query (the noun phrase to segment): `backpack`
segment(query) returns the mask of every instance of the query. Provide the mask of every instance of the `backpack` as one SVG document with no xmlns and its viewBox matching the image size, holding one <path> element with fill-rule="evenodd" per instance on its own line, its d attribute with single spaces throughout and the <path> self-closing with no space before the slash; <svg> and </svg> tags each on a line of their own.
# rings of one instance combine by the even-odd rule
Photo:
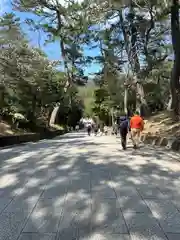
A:
<svg viewBox="0 0 180 240">
<path fill-rule="evenodd" d="M 128 129 L 129 122 L 127 118 L 123 118 L 121 119 L 120 117 L 120 121 L 119 125 L 120 129 Z"/>
</svg>

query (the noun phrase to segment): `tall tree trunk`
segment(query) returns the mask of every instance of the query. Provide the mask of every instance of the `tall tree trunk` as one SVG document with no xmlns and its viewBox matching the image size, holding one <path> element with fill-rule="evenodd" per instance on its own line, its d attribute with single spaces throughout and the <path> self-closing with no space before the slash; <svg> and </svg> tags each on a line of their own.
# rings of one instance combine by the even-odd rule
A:
<svg viewBox="0 0 180 240">
<path fill-rule="evenodd" d="M 133 22 L 134 18 L 132 18 L 131 23 L 131 27 L 130 25 L 131 31 L 131 39 L 129 39 L 128 35 L 124 26 L 124 22 L 122 10 L 120 10 L 119 13 L 120 20 L 121 26 L 122 31 L 125 43 L 125 48 L 128 58 L 128 60 L 133 71 L 137 77 L 140 71 L 140 65 L 138 56 L 137 51 L 136 45 L 137 39 L 137 30 Z M 140 104 L 141 105 L 145 108 L 144 112 L 148 113 L 148 106 L 145 98 L 144 89 L 142 84 L 139 80 L 137 85 L 136 83 L 136 85 L 137 101 L 139 98 L 139 102 L 137 102 L 137 107 L 138 105 L 140 110 L 141 108 Z M 130 11 L 133 17 L 134 11 L 131 3 Z"/>
<path fill-rule="evenodd" d="M 64 40 L 62 36 L 61 36 L 60 43 L 60 48 L 64 65 L 65 73 L 66 71 L 67 81 L 65 82 L 64 89 L 64 93 L 66 94 L 70 86 L 71 88 L 72 84 L 72 80 L 68 66 L 68 62 L 67 58 L 64 44 Z M 59 110 L 59 106 L 55 106 L 51 114 L 49 122 L 49 126 L 53 126 L 56 122 L 57 117 Z M 61 14 L 59 10 L 56 10 L 58 29 L 58 34 L 61 35 L 61 31 L 62 27 Z M 71 105 L 71 98 L 70 96 L 69 102 Z M 62 98 L 64 98 L 63 96 Z M 58 2 L 57 3 L 58 5 Z"/>
<path fill-rule="evenodd" d="M 124 96 L 124 111 L 127 116 L 128 112 L 128 86 L 125 82 L 124 87 L 125 85 Z"/>
<path fill-rule="evenodd" d="M 66 55 L 65 47 L 64 44 L 64 40 L 62 36 L 61 35 L 60 46 L 61 52 L 63 61 L 66 74 L 67 78 L 67 80 L 64 87 L 64 92 L 67 92 L 68 88 L 72 85 L 72 80 L 68 66 L 68 61 Z M 56 10 L 56 12 L 58 23 L 58 33 L 61 34 L 62 24 L 61 18 L 61 14 L 59 10 Z"/>
<path fill-rule="evenodd" d="M 137 94 L 136 93 L 137 101 L 136 109 L 140 112 L 142 116 L 148 116 L 149 114 L 149 110 L 146 99 L 145 98 L 144 90 L 142 84 L 138 82 L 136 82 Z"/>
<path fill-rule="evenodd" d="M 170 109 L 174 111 L 175 116 L 179 116 L 180 114 L 180 81 L 179 83 L 180 77 L 180 50 L 179 46 L 180 40 L 180 32 L 179 13 L 179 1 L 177 0 L 172 0 L 171 15 L 171 30 L 172 42 L 174 53 L 174 62 L 171 77 L 170 81 L 171 99 L 171 105 Z"/>
<path fill-rule="evenodd" d="M 113 126 L 115 122 L 114 119 L 114 110 L 115 109 L 111 108 L 111 118 L 112 126 Z"/>
<path fill-rule="evenodd" d="M 130 11 L 131 17 L 132 17 L 130 26 L 131 30 L 131 57 L 133 64 L 133 68 L 136 75 L 136 81 L 135 79 L 136 89 L 137 108 L 138 112 L 139 110 L 142 114 L 143 115 L 149 115 L 149 111 L 146 99 L 145 98 L 144 90 L 143 85 L 141 81 L 137 79 L 139 75 L 140 71 L 140 65 L 138 56 L 137 51 L 137 45 L 136 47 L 137 41 L 137 29 L 134 23 L 134 19 L 135 15 L 134 10 L 132 4 L 130 7 Z"/>
<path fill-rule="evenodd" d="M 56 124 L 57 115 L 59 111 L 59 106 L 55 106 L 51 114 L 49 122 L 49 126 L 54 127 L 52 126 Z"/>
<path fill-rule="evenodd" d="M 5 90 L 4 86 L 0 85 L 0 120 L 1 122 L 2 115 L 1 115 L 3 111 L 4 105 L 5 94 Z"/>
</svg>

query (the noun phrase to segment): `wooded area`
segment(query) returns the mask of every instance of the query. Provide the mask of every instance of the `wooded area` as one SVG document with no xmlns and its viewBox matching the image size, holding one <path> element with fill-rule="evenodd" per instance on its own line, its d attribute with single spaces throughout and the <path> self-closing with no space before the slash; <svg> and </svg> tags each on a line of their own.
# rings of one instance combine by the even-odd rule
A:
<svg viewBox="0 0 180 240">
<path fill-rule="evenodd" d="M 26 36 L 22 31 L 20 21 L 15 14 L 7 13 L 0 20 L 0 67 L 1 73 L 0 80 L 1 114 L 2 118 L 14 119 L 15 114 L 34 124 L 40 123 L 48 126 L 53 109 L 58 106 L 58 123 L 65 125 L 75 125 L 82 115 L 95 115 L 108 124 L 110 124 L 111 115 L 119 111 L 132 112 L 136 109 L 141 110 L 142 115 L 148 116 L 157 111 L 168 109 L 176 120 L 180 118 L 180 51 L 179 0 L 124 0 L 100 1 L 91 0 L 79 2 L 69 0 L 63 5 L 57 0 L 13 0 L 14 10 L 35 14 L 36 18 L 26 19 L 26 24 L 34 31 L 45 31 L 47 38 L 46 43 L 55 41 L 59 42 L 61 57 L 59 61 L 50 61 L 41 49 L 31 47 Z M 96 84 L 87 84 L 87 78 L 83 72 L 91 64 L 100 64 L 101 70 L 95 74 L 88 81 L 92 81 Z M 85 46 L 93 51 L 97 48 L 97 55 L 93 57 L 84 53 Z"/>
</svg>

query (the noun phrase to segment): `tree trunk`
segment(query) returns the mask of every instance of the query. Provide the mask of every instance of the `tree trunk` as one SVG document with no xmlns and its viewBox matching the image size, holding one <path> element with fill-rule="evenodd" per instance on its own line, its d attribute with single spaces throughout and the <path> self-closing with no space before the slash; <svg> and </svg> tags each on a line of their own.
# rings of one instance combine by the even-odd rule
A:
<svg viewBox="0 0 180 240">
<path fill-rule="evenodd" d="M 62 36 L 60 40 L 60 45 L 61 53 L 63 61 L 66 74 L 67 78 L 67 80 L 64 87 L 64 92 L 66 93 L 68 89 L 72 84 L 72 80 L 70 74 L 70 72 L 68 66 L 68 62 L 67 58 L 64 44 L 64 40 Z M 61 34 L 62 25 L 61 14 L 59 10 L 56 10 L 56 12 L 58 23 L 58 32 L 60 36 Z"/>
<path fill-rule="evenodd" d="M 137 102 L 136 110 L 138 110 L 141 114 L 143 116 L 149 116 L 149 108 L 147 104 L 147 102 L 145 98 L 144 91 L 143 87 L 141 83 L 137 82 L 136 85 L 137 91 L 137 95 L 139 103 Z"/>
<path fill-rule="evenodd" d="M 133 66 L 134 71 L 136 74 L 136 93 L 138 102 L 137 103 L 137 110 L 141 112 L 144 115 L 148 115 L 149 113 L 147 102 L 145 98 L 144 89 L 142 83 L 137 79 L 140 72 L 140 65 L 138 56 L 137 51 L 137 45 L 136 47 L 137 41 L 137 29 L 134 23 L 134 18 L 135 16 L 133 7 L 131 4 L 130 8 L 130 12 L 132 17 L 130 26 L 131 30 L 131 58 Z"/>
<path fill-rule="evenodd" d="M 127 86 L 125 86 L 124 97 L 124 111 L 127 116 L 128 113 L 128 90 Z"/>
<path fill-rule="evenodd" d="M 167 105 L 167 109 L 168 111 L 172 111 L 172 94 L 170 92 L 170 97 L 169 101 Z"/>
<path fill-rule="evenodd" d="M 111 115 L 112 127 L 114 124 L 114 111 L 112 107 L 111 111 Z"/>
<path fill-rule="evenodd" d="M 173 1 L 171 9 L 171 30 L 172 42 L 174 53 L 174 62 L 171 77 L 170 81 L 171 99 L 172 102 L 171 103 L 170 110 L 173 110 L 176 117 L 180 115 L 180 81 L 179 83 L 180 75 L 180 50 L 179 46 L 180 38 L 180 33 L 179 14 L 179 7 L 178 0 L 171 0 Z"/>
<path fill-rule="evenodd" d="M 177 59 L 175 58 L 173 67 L 170 81 L 171 97 L 171 105 L 169 110 L 173 110 L 176 117 L 180 115 L 180 89 L 179 80 L 180 74 L 179 69 L 180 63 L 179 59 Z"/>
<path fill-rule="evenodd" d="M 53 111 L 52 111 L 49 123 L 49 126 L 53 126 L 56 122 L 57 116 L 59 110 L 59 106 L 55 106 L 57 107 L 54 107 Z"/>
<path fill-rule="evenodd" d="M 36 93 L 32 93 L 34 94 L 34 97 L 32 101 L 32 111 L 33 117 L 32 115 L 33 119 L 36 115 L 37 99 L 36 95 L 37 97 Z"/>
<path fill-rule="evenodd" d="M 2 114 L 4 106 L 4 102 L 5 96 L 4 87 L 2 86 L 0 86 L 0 114 Z M 0 120 L 1 120 L 1 119 L 0 118 Z"/>
<path fill-rule="evenodd" d="M 137 77 L 140 71 L 140 65 L 138 56 L 137 51 L 136 45 L 137 41 L 137 30 L 133 22 L 134 18 L 132 17 L 130 26 L 131 34 L 131 39 L 129 40 L 124 24 L 123 13 L 122 15 L 122 11 L 123 10 L 119 11 L 119 15 L 121 24 L 122 31 L 125 43 L 125 48 L 128 58 L 128 60 L 133 71 Z M 137 97 L 135 98 L 139 99 L 140 102 L 136 102 L 138 103 L 135 105 L 139 106 L 139 109 L 142 107 L 138 105 L 141 105 L 147 109 L 148 111 L 148 106 L 146 101 L 143 87 L 142 83 L 139 82 L 137 86 L 136 84 L 136 89 Z M 133 17 L 134 11 L 131 3 L 130 10 L 130 11 Z"/>
</svg>

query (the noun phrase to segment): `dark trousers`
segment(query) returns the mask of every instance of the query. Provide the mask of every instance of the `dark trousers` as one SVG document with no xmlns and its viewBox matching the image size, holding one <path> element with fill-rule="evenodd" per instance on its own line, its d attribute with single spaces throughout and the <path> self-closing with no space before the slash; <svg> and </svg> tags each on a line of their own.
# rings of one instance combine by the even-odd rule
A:
<svg viewBox="0 0 180 240">
<path fill-rule="evenodd" d="M 96 136 L 98 132 L 98 128 L 95 128 L 94 131 L 94 132 Z"/>
<path fill-rule="evenodd" d="M 120 129 L 121 143 L 121 144 L 124 150 L 125 149 L 126 149 L 127 133 L 128 133 L 127 129 Z"/>
<path fill-rule="evenodd" d="M 91 129 L 92 131 L 91 127 L 89 127 L 87 128 L 88 134 L 89 136 L 91 133 Z"/>
</svg>

